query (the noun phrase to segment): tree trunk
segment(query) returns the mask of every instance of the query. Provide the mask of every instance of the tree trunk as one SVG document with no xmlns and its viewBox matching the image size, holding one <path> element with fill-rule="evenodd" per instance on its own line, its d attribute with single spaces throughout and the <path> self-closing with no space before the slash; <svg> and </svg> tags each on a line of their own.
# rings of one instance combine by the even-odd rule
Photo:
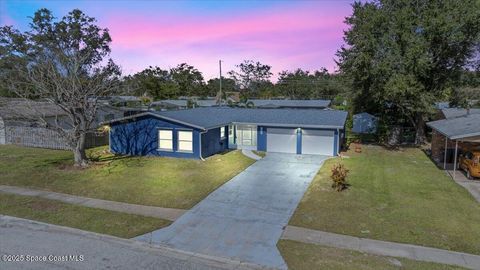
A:
<svg viewBox="0 0 480 270">
<path fill-rule="evenodd" d="M 423 114 L 417 114 L 416 117 L 416 126 L 415 124 L 416 131 L 415 140 L 415 144 L 419 145 L 424 144 L 426 140 L 425 125 L 425 120 L 424 122 Z"/>
<path fill-rule="evenodd" d="M 74 165 L 78 167 L 87 167 L 88 165 L 88 160 L 86 155 L 85 146 L 85 139 L 86 135 L 85 133 L 81 133 L 75 147 L 73 151 L 74 153 Z"/>
</svg>

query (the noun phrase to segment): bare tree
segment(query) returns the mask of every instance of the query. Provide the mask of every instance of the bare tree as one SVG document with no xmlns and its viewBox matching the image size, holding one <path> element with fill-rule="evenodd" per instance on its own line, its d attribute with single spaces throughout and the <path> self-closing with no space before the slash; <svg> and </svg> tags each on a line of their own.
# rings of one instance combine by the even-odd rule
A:
<svg viewBox="0 0 480 270">
<path fill-rule="evenodd" d="M 67 124 L 57 121 L 49 121 L 38 114 L 39 119 L 48 127 L 55 130 L 62 136 L 73 151 L 75 165 L 84 167 L 88 165 L 85 149 L 85 142 L 86 134 L 93 129 L 92 124 L 95 120 L 98 105 L 97 101 L 98 97 L 109 95 L 117 91 L 120 72 L 119 67 L 115 65 L 111 59 L 107 59 L 110 52 L 109 46 L 111 39 L 107 29 L 102 29 L 94 24 L 96 20 L 83 14 L 80 10 L 74 10 L 57 23 L 49 10 L 41 9 L 35 13 L 30 25 L 31 31 L 21 33 L 9 26 L 0 28 L 0 75 L 4 81 L 8 81 L 9 89 L 18 96 L 30 100 L 44 100 L 59 107 L 68 118 Z"/>
</svg>

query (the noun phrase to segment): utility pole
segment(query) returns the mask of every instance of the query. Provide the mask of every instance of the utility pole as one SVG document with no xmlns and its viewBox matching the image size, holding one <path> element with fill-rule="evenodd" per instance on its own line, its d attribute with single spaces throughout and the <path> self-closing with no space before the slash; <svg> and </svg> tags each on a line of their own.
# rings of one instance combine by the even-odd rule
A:
<svg viewBox="0 0 480 270">
<path fill-rule="evenodd" d="M 222 96 L 223 98 L 222 91 L 222 68 L 221 64 L 222 60 L 219 60 L 219 71 L 220 75 L 219 80 L 219 102 L 220 104 L 218 105 L 222 105 Z"/>
</svg>

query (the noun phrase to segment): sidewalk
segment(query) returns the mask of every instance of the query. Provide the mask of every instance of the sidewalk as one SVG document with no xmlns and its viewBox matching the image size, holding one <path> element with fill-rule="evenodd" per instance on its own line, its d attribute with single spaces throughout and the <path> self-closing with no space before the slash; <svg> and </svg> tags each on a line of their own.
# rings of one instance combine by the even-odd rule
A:
<svg viewBox="0 0 480 270">
<path fill-rule="evenodd" d="M 282 235 L 282 239 L 291 240 L 300 242 L 352 250 L 384 256 L 401 257 L 419 261 L 423 261 L 454 265 L 472 269 L 480 269 L 480 256 L 476 255 L 451 251 L 421 246 L 382 241 L 355 237 L 319 231 L 292 226 L 288 226 Z"/>
<path fill-rule="evenodd" d="M 0 192 L 8 193 L 27 196 L 34 196 L 63 202 L 72 204 L 101 209 L 127 213 L 164 219 L 174 221 L 188 210 L 178 209 L 157 207 L 132 204 L 112 201 L 90 198 L 66 194 L 20 187 L 0 185 Z"/>
</svg>

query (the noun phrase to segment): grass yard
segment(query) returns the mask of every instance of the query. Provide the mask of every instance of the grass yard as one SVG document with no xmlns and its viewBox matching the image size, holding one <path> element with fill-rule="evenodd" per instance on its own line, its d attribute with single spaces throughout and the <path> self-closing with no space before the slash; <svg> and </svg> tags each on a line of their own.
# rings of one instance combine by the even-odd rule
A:
<svg viewBox="0 0 480 270">
<path fill-rule="evenodd" d="M 73 158 L 72 152 L 4 145 L 0 147 L 0 185 L 22 186 L 88 197 L 138 204 L 174 208 L 189 209 L 218 187 L 246 168 L 255 161 L 236 151 L 212 156 L 205 161 L 198 160 L 152 157 L 123 157 L 115 156 L 106 153 L 106 147 L 95 148 L 89 151 L 89 155 L 98 160 L 88 169 L 77 169 L 72 166 Z"/>
<path fill-rule="evenodd" d="M 460 267 L 424 262 L 410 260 L 402 258 L 395 258 L 373 255 L 352 251 L 309 244 L 286 240 L 282 240 L 278 242 L 278 247 L 288 266 L 291 270 L 316 269 L 343 270 L 376 270 L 380 269 L 385 270 L 410 270 L 414 269 L 423 270 L 444 270 L 465 269 Z"/>
<path fill-rule="evenodd" d="M 350 171 L 348 181 L 351 185 L 348 190 L 338 193 L 331 188 L 330 169 L 339 159 L 328 160 L 315 178 L 290 221 L 291 225 L 360 237 L 427 246 L 476 254 L 480 254 L 480 206 L 467 191 L 452 181 L 442 170 L 438 169 L 420 149 L 412 148 L 391 151 L 379 146 L 364 146 L 361 154 L 350 151 L 346 154 L 351 158 L 346 158 L 342 161 Z"/>
<path fill-rule="evenodd" d="M 51 200 L 27 196 L 13 195 L 0 193 L 0 214 L 35 220 L 52 224 L 76 228 L 84 230 L 126 238 L 131 238 L 170 225 L 170 221 L 154 218 L 116 212 L 73 205 Z"/>
</svg>

